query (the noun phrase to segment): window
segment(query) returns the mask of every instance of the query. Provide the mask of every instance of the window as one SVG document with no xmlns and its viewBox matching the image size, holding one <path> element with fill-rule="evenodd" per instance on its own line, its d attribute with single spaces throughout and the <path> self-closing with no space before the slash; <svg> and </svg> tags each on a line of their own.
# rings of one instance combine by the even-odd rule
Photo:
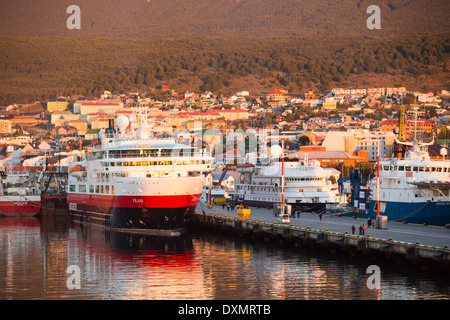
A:
<svg viewBox="0 0 450 320">
<path fill-rule="evenodd" d="M 79 192 L 81 192 L 85 193 L 86 191 L 86 185 L 79 185 Z"/>
<path fill-rule="evenodd" d="M 70 185 L 69 188 L 70 193 L 71 192 L 75 192 L 75 185 Z"/>
<path fill-rule="evenodd" d="M 90 193 L 94 193 L 94 185 L 90 185 L 89 191 Z"/>
<path fill-rule="evenodd" d="M 100 193 L 100 187 L 98 184 L 95 188 L 95 193 Z"/>
</svg>

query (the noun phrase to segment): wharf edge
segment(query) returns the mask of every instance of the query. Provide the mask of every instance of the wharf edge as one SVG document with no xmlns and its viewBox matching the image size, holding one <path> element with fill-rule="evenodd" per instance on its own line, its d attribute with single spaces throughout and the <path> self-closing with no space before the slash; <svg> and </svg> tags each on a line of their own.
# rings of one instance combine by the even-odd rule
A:
<svg viewBox="0 0 450 320">
<path fill-rule="evenodd" d="M 354 235 L 347 232 L 334 232 L 327 229 L 315 229 L 308 227 L 301 227 L 290 224 L 286 224 L 267 222 L 263 220 L 247 219 L 236 217 L 230 217 L 218 214 L 213 214 L 196 210 L 192 220 L 193 226 L 204 227 L 208 229 L 218 230 L 235 234 L 241 236 L 256 237 L 267 241 L 274 240 L 278 240 L 280 245 L 291 242 L 305 247 L 310 246 L 317 246 L 325 248 L 337 248 L 343 251 L 360 253 L 364 255 L 377 257 L 382 256 L 389 260 L 398 260 L 409 263 L 419 265 L 434 265 L 442 269 L 448 269 L 450 266 L 450 248 L 446 245 L 442 247 L 438 246 L 423 245 L 418 242 L 414 243 L 394 240 L 391 237 L 387 239 L 370 237 L 370 235 Z"/>
</svg>

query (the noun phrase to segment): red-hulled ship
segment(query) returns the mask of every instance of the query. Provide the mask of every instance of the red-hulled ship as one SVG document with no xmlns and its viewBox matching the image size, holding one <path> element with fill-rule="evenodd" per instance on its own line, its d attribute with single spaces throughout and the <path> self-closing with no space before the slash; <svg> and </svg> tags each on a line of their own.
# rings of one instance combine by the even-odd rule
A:
<svg viewBox="0 0 450 320">
<path fill-rule="evenodd" d="M 40 185 L 30 176 L 30 172 L 26 171 L 17 171 L 9 170 L 7 171 L 1 171 L 0 198 L 0 215 L 9 217 L 14 216 L 33 216 L 40 212 L 41 206 L 41 198 Z"/>
<path fill-rule="evenodd" d="M 176 143 L 174 139 L 163 139 L 149 138 L 144 123 L 135 131 L 132 126 L 127 135 L 126 130 L 130 124 L 128 118 L 122 115 L 117 118 L 118 135 L 110 138 L 106 137 L 102 139 L 102 145 L 90 152 L 80 155 L 73 161 L 69 170 L 67 197 L 68 209 L 73 221 L 82 224 L 87 224 L 107 229 L 134 233 L 178 235 L 184 230 L 198 202 L 204 183 L 204 172 L 211 170 L 212 158 L 204 155 L 195 148 Z"/>
</svg>

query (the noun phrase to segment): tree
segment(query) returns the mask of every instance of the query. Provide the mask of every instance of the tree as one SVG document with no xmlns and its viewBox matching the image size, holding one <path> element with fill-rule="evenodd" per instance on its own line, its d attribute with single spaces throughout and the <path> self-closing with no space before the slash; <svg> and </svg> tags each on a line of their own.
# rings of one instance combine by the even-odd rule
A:
<svg viewBox="0 0 450 320">
<path fill-rule="evenodd" d="M 410 105 L 415 103 L 415 98 L 414 94 L 409 93 L 404 96 L 406 97 L 403 97 L 402 103 L 406 105 Z"/>
</svg>

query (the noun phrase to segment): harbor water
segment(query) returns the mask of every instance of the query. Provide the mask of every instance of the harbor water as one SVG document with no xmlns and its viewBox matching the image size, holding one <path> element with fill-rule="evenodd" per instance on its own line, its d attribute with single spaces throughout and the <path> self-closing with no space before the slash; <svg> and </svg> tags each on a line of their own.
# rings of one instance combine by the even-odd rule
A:
<svg viewBox="0 0 450 320">
<path fill-rule="evenodd" d="M 365 261 L 320 250 L 309 250 L 256 241 L 196 231 L 185 236 L 171 239 L 157 237 L 130 235 L 71 225 L 66 216 L 53 216 L 46 218 L 0 218 L 0 300 L 20 300 L 24 299 L 51 300 L 136 300 L 219 300 L 383 300 L 450 299 L 450 279 L 443 273 L 374 261 Z M 368 287 L 368 268 L 372 264 L 380 268 L 380 287 L 373 289 Z"/>
</svg>

